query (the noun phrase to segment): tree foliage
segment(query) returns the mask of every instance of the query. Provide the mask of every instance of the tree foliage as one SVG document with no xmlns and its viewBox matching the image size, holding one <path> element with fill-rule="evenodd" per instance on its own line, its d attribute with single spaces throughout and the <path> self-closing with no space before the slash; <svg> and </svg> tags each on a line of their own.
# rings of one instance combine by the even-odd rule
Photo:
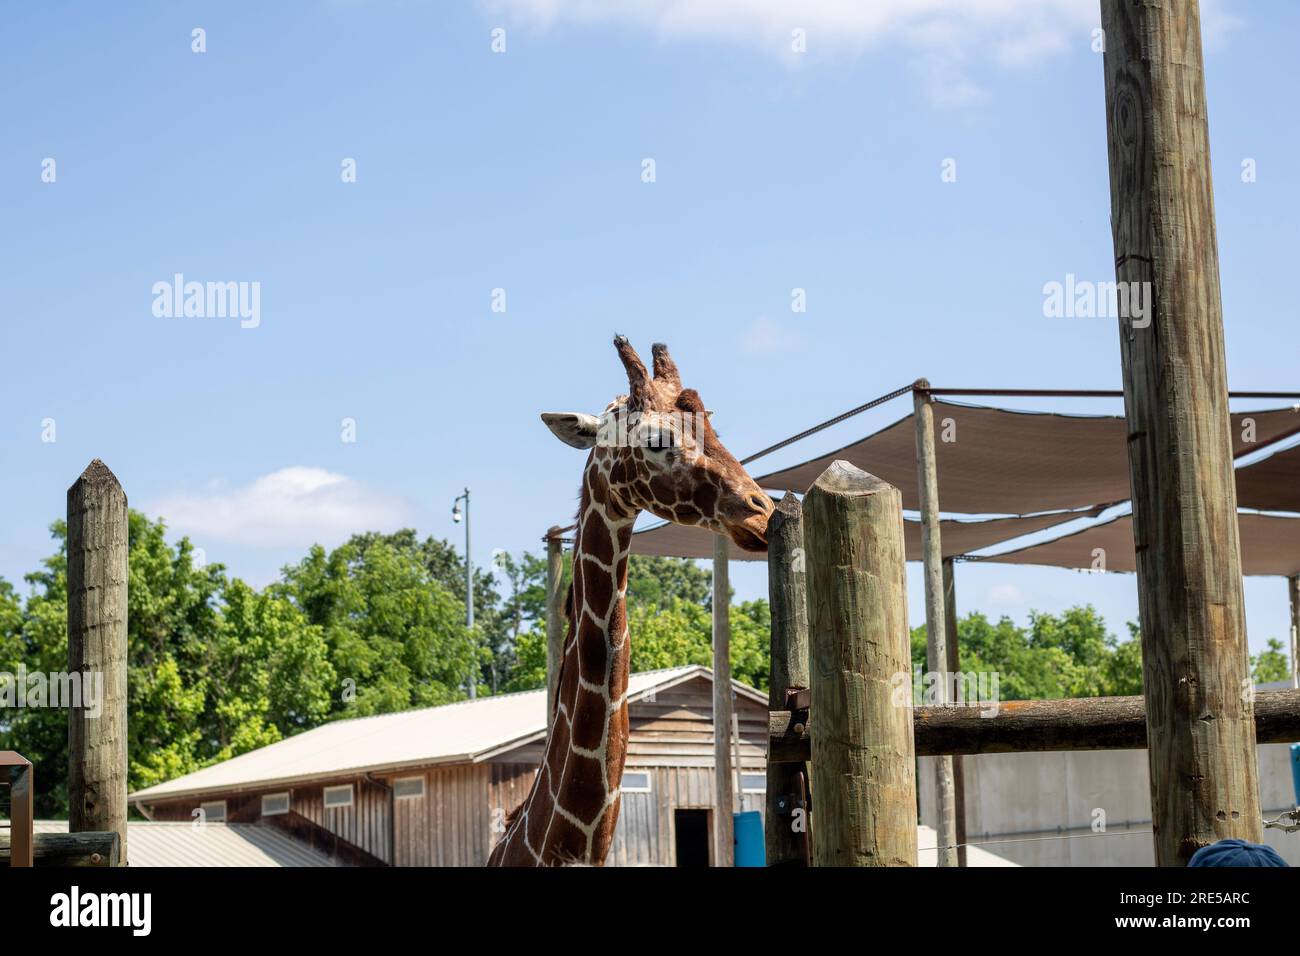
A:
<svg viewBox="0 0 1300 956">
<path fill-rule="evenodd" d="M 227 572 L 221 564 L 201 565 L 187 539 L 169 545 L 164 524 L 132 511 L 129 520 L 129 787 L 135 789 L 178 776 L 332 720 L 440 704 L 464 698 L 472 674 L 479 694 L 539 688 L 546 683 L 546 564 L 544 556 L 497 554 L 491 567 L 474 569 L 475 627 L 465 627 L 465 562 L 451 544 L 408 531 L 359 534 L 331 551 L 317 545 L 260 592 Z M 1124 642 L 1112 636 L 1092 606 L 1052 614 L 1032 612 L 1026 626 L 972 612 L 958 622 L 962 671 L 997 672 L 1003 700 L 1141 694 L 1141 643 L 1134 624 Z M 712 663 L 711 574 L 693 560 L 636 556 L 629 559 L 628 599 L 632 671 Z M 66 667 L 67 562 L 65 525 L 57 521 L 51 529 L 56 551 L 26 577 L 27 595 L 0 579 L 0 673 L 61 673 Z M 39 764 L 38 812 L 50 816 L 66 813 L 67 715 L 63 708 L 0 708 L 0 745 L 21 751 Z M 764 690 L 769 672 L 770 610 L 764 599 L 731 604 L 731 664 L 734 677 Z M 1250 663 L 1258 682 L 1284 679 L 1290 671 L 1283 645 L 1274 639 Z M 925 668 L 924 626 L 912 631 L 912 660 Z M 572 572 L 565 555 L 564 587 Z"/>
<path fill-rule="evenodd" d="M 959 666 L 962 673 L 998 674 L 998 696 L 1003 700 L 1132 695 L 1142 693 L 1140 641 L 1131 625 L 1129 640 L 1121 642 L 1107 631 L 1104 621 L 1091 605 L 1071 607 L 1058 615 L 1031 611 L 1028 626 L 1022 628 L 1005 616 L 992 623 L 983 613 L 973 612 L 958 621 Z M 912 663 L 926 670 L 926 633 L 924 624 L 912 629 Z"/>
</svg>

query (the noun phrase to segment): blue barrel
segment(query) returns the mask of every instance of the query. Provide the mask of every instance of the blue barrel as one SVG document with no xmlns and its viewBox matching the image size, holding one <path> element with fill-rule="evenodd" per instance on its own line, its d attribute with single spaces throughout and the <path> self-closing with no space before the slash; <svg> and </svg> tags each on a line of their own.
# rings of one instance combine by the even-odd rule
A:
<svg viewBox="0 0 1300 956">
<path fill-rule="evenodd" d="M 1300 807 L 1300 743 L 1293 743 L 1290 747 L 1291 765 L 1296 804 Z"/>
<path fill-rule="evenodd" d="M 735 843 L 734 858 L 736 867 L 765 867 L 765 838 L 761 812 L 756 811 L 734 813 L 734 839 Z"/>
</svg>

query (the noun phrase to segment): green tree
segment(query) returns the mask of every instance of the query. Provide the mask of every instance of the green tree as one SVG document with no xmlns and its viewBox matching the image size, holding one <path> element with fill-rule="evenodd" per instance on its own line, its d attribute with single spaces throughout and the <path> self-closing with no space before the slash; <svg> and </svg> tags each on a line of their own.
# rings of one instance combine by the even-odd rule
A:
<svg viewBox="0 0 1300 956">
<path fill-rule="evenodd" d="M 414 558 L 424 564 L 431 579 L 451 594 L 464 617 L 466 579 L 464 558 L 451 543 L 430 536 L 421 541 L 414 529 L 403 529 L 389 534 L 369 532 L 352 536 L 347 544 L 365 554 L 373 544 L 382 542 L 397 552 Z M 473 578 L 475 628 L 473 636 L 478 688 L 485 689 L 500 685 L 500 675 L 494 671 L 500 654 L 508 654 L 508 623 L 501 618 L 500 599 L 492 569 L 475 566 Z"/>
<path fill-rule="evenodd" d="M 495 616 L 497 627 L 487 636 L 488 650 L 492 656 L 491 667 L 492 692 L 496 693 L 499 687 L 511 684 L 510 678 L 513 670 L 518 664 L 518 645 L 527 630 L 540 624 L 544 638 L 546 606 L 546 558 L 526 551 L 517 558 L 505 552 L 499 552 L 494 559 L 495 567 L 502 577 L 507 595 Z M 543 684 L 544 680 L 544 652 L 543 648 Z"/>
<path fill-rule="evenodd" d="M 200 566 L 187 539 L 169 546 L 164 525 L 132 510 L 128 527 L 128 786 L 135 789 L 176 776 L 277 739 L 318 721 L 327 712 L 323 704 L 334 678 L 323 655 L 324 639 L 292 604 L 228 579 L 220 565 Z M 58 521 L 50 528 L 58 550 L 25 579 L 31 589 L 19 617 L 15 620 L 15 596 L 8 585 L 0 589 L 0 650 L 6 671 L 23 664 L 29 672 L 60 673 L 67 669 L 66 526 Z M 38 763 L 44 783 L 36 793 L 40 812 L 49 816 L 66 813 L 67 715 L 63 709 L 34 708 L 17 711 L 4 728 L 14 747 Z"/>
<path fill-rule="evenodd" d="M 1121 643 L 1107 631 L 1104 621 L 1091 606 L 1073 607 L 1057 615 L 1031 611 L 1028 627 L 1020 627 L 1004 616 L 995 623 L 976 611 L 958 621 L 959 660 L 962 672 L 997 673 L 999 699 L 1008 700 L 1119 695 L 1141 693 L 1141 652 L 1135 629 L 1130 627 L 1130 640 Z M 912 664 L 927 669 L 925 624 L 911 631 Z"/>
<path fill-rule="evenodd" d="M 676 600 L 711 608 L 712 594 L 712 572 L 690 559 L 657 556 L 631 555 L 628 562 L 627 598 L 630 607 L 643 606 L 666 610 Z"/>
<path fill-rule="evenodd" d="M 301 611 L 308 623 L 320 628 L 339 687 L 332 699 L 331 715 L 357 716 L 445 703 L 463 698 L 461 687 L 476 660 L 476 650 L 464 622 L 460 603 L 437 579 L 418 548 L 398 546 L 384 536 L 359 536 L 329 553 L 315 545 L 299 564 L 284 569 L 282 582 L 271 589 L 275 595 L 287 598 Z"/>
<path fill-rule="evenodd" d="M 676 598 L 666 609 L 643 605 L 629 608 L 629 626 L 631 634 L 631 668 L 633 672 L 695 664 L 712 666 L 712 618 L 710 609 Z M 730 658 L 733 678 L 761 689 L 766 689 L 770 667 L 770 609 L 766 601 L 761 599 L 732 605 L 730 612 Z"/>
<path fill-rule="evenodd" d="M 537 689 L 546 685 L 547 643 L 544 623 L 535 625 L 528 630 L 521 633 L 515 641 L 513 651 L 514 657 L 513 664 L 502 686 L 504 692 L 514 692 Z"/>
<path fill-rule="evenodd" d="M 1277 638 L 1269 638 L 1265 650 L 1250 658 L 1253 680 L 1259 684 L 1289 680 L 1291 674 L 1290 663 L 1283 644 Z"/>
</svg>

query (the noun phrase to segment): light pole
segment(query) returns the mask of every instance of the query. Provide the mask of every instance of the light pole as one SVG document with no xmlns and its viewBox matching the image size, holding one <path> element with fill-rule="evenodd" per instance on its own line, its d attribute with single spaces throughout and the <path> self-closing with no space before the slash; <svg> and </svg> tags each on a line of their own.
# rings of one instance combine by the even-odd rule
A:
<svg viewBox="0 0 1300 956">
<path fill-rule="evenodd" d="M 466 623 L 472 641 L 474 622 L 473 597 L 473 568 L 470 549 L 470 517 L 469 513 L 470 497 L 470 489 L 466 487 L 463 495 L 454 498 L 452 517 L 454 522 L 460 523 L 463 517 L 465 528 L 466 599 Z M 475 652 L 475 659 L 471 669 L 469 684 L 469 699 L 476 699 L 476 686 L 477 656 Z M 463 513 L 460 504 L 463 499 L 464 507 Z M 474 651 L 478 650 L 475 644 Z"/>
</svg>

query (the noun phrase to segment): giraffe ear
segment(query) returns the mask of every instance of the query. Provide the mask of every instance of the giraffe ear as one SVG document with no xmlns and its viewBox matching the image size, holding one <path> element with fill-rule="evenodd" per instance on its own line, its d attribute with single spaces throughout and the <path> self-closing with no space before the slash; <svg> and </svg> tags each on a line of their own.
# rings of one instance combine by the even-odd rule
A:
<svg viewBox="0 0 1300 956">
<path fill-rule="evenodd" d="M 580 413 L 543 413 L 541 417 L 543 421 L 556 437 L 570 446 L 581 449 L 593 448 L 596 443 L 599 425 L 599 420 L 596 416 Z"/>
</svg>

